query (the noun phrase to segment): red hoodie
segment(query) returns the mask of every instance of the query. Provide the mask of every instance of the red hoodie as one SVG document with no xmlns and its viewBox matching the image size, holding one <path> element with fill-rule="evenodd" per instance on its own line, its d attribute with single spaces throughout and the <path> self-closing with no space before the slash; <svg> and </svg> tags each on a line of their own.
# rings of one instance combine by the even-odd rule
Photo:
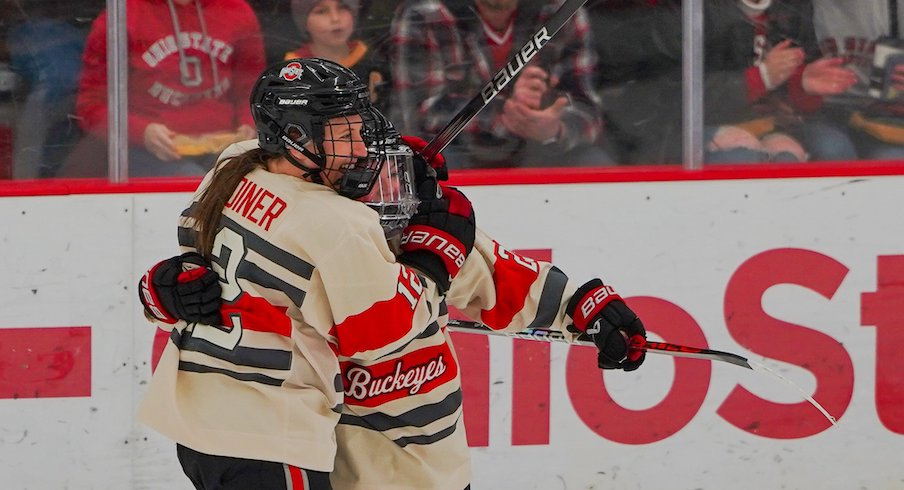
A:
<svg viewBox="0 0 904 490">
<path fill-rule="evenodd" d="M 160 122 L 179 134 L 198 134 L 219 131 L 231 131 L 243 124 L 253 126 L 249 105 L 250 90 L 265 66 L 260 28 L 255 14 L 244 0 L 191 0 L 186 6 L 173 2 L 174 16 L 167 0 L 126 0 L 128 47 L 128 123 L 129 141 L 143 144 L 143 133 L 149 123 Z M 77 106 L 82 127 L 93 134 L 103 136 L 107 135 L 106 14 L 104 10 L 95 21 L 86 42 Z"/>
</svg>

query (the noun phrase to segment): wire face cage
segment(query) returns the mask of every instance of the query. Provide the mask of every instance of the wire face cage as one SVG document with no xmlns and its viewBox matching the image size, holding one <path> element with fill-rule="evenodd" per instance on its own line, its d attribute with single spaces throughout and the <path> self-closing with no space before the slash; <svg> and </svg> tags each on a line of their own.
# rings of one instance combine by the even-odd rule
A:
<svg viewBox="0 0 904 490">
<path fill-rule="evenodd" d="M 413 152 L 407 145 L 403 144 L 397 135 L 391 134 L 381 141 L 368 147 L 369 158 L 382 160 L 378 175 L 368 193 L 360 200 L 379 213 L 381 225 L 387 238 L 400 236 L 410 217 L 416 212 L 419 202 L 415 190 L 413 163 Z"/>
</svg>

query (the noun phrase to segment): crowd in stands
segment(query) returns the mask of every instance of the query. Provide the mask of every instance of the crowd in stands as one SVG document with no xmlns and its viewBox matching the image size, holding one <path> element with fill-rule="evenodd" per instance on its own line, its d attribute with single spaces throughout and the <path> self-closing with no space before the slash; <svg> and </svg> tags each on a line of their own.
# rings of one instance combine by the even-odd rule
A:
<svg viewBox="0 0 904 490">
<path fill-rule="evenodd" d="M 404 133 L 430 139 L 496 74 L 562 2 L 553 0 L 125 0 L 129 176 L 202 176 L 222 149 L 233 141 L 255 137 L 248 107 L 249 88 L 266 65 L 293 57 L 322 57 L 346 65 L 370 83 L 372 100 Z M 707 163 L 739 163 L 879 160 L 904 161 L 904 44 L 898 31 L 902 14 L 893 0 L 707 0 L 704 4 L 704 158 Z M 646 165 L 682 163 L 682 0 L 590 0 L 537 56 L 528 63 L 444 152 L 453 170 L 510 167 Z M 0 0 L 0 178 L 101 177 L 107 174 L 108 122 L 107 12 L 101 0 Z"/>
</svg>

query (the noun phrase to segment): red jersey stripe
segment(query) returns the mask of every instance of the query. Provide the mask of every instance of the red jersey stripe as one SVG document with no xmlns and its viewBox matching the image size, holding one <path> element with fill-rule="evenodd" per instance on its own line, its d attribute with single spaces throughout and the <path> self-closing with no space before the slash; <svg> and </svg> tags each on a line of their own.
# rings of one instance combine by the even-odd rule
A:
<svg viewBox="0 0 904 490">
<path fill-rule="evenodd" d="M 263 298 L 252 296 L 243 292 L 236 301 L 221 306 L 221 313 L 224 326 L 233 326 L 232 315 L 240 315 L 243 329 L 275 333 L 289 338 L 292 333 L 291 321 L 286 314 L 288 308 L 274 306 Z"/>
<path fill-rule="evenodd" d="M 539 276 L 539 266 L 534 260 L 506 250 L 497 243 L 495 247 L 495 257 L 493 277 L 493 282 L 496 288 L 496 303 L 492 308 L 481 313 L 481 321 L 492 328 L 504 328 L 509 325 L 516 314 L 523 309 L 531 287 Z"/>
<path fill-rule="evenodd" d="M 388 300 L 375 303 L 372 307 L 356 315 L 349 316 L 345 320 L 334 326 L 330 333 L 337 339 L 339 355 L 347 357 L 354 357 L 359 353 L 378 349 L 397 341 L 402 338 L 411 331 L 414 318 L 415 307 L 422 302 L 422 298 L 418 296 L 412 296 L 412 292 L 407 285 L 410 281 L 403 278 L 405 272 L 400 272 L 398 292 L 394 297 Z M 412 301 L 417 301 L 413 306 Z"/>
</svg>

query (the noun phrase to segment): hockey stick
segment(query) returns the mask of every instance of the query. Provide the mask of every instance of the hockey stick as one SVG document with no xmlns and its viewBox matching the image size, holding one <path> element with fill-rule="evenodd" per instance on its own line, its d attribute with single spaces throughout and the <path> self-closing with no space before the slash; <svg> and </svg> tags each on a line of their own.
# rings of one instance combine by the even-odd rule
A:
<svg viewBox="0 0 904 490">
<path fill-rule="evenodd" d="M 492 101 L 495 97 L 524 67 L 571 18 L 587 0 L 566 0 L 550 18 L 533 35 L 482 88 L 479 94 L 475 95 L 427 145 L 421 152 L 426 161 L 430 161 L 447 146 L 482 109 Z"/>
<path fill-rule="evenodd" d="M 648 352 L 680 357 L 692 358 L 724 362 L 769 375 L 782 381 L 796 390 L 824 416 L 832 425 L 837 426 L 837 420 L 827 410 L 800 387 L 780 374 L 762 364 L 755 362 L 736 354 L 722 351 L 686 346 L 671 343 L 650 341 L 644 341 L 632 344 L 631 349 L 642 349 Z M 529 328 L 519 332 L 502 332 L 493 330 L 486 326 L 475 322 L 460 320 L 449 320 L 448 327 L 453 331 L 469 333 L 478 333 L 490 335 L 499 335 L 522 339 L 550 342 L 572 343 L 561 332 L 543 329 Z M 593 341 L 583 336 L 579 336 L 573 344 L 596 347 Z"/>
<path fill-rule="evenodd" d="M 674 356 L 725 362 L 749 369 L 755 370 L 748 359 L 739 355 L 722 351 L 693 347 L 664 342 L 645 341 L 641 344 L 632 344 L 632 348 L 645 350 L 649 352 Z M 500 335 L 523 339 L 551 342 L 559 342 L 570 343 L 565 335 L 559 331 L 531 328 L 516 332 L 497 332 L 484 325 L 478 323 L 459 320 L 450 320 L 448 326 L 454 331 Z M 573 343 L 577 345 L 596 346 L 587 336 L 581 336 Z"/>
</svg>

